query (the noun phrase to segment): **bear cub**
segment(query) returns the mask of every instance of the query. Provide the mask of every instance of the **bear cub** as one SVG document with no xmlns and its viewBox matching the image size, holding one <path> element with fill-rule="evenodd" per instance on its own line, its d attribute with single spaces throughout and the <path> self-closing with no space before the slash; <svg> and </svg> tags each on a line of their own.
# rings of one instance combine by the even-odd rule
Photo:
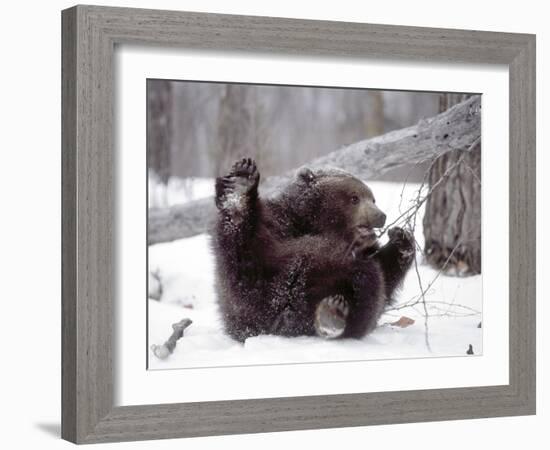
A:
<svg viewBox="0 0 550 450">
<path fill-rule="evenodd" d="M 286 336 L 315 335 L 327 338 L 350 337 L 361 338 L 374 329 L 380 316 L 404 278 L 415 256 L 414 240 L 410 233 L 398 227 L 388 230 L 389 242 L 383 246 L 378 243 L 374 229 L 384 227 L 386 216 L 377 206 L 372 192 L 361 180 L 339 169 L 301 169 L 293 182 L 274 198 L 260 198 L 258 191 L 260 176 L 254 160 L 244 159 L 235 163 L 228 175 L 216 179 L 215 200 L 218 212 L 213 238 L 213 247 L 216 264 L 216 287 L 225 331 L 238 341 L 261 334 L 273 334 Z"/>
</svg>

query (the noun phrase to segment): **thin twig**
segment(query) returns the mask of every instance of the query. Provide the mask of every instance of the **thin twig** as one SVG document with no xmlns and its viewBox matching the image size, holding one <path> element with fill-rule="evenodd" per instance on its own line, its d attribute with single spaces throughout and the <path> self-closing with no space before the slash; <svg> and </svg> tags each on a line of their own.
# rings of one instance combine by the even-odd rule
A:
<svg viewBox="0 0 550 450">
<path fill-rule="evenodd" d="M 177 341 L 182 337 L 186 328 L 192 323 L 191 319 L 185 318 L 180 321 L 172 325 L 173 331 L 171 335 L 165 343 L 161 345 L 153 344 L 150 348 L 154 355 L 160 359 L 165 359 L 172 354 L 176 346 Z"/>
<path fill-rule="evenodd" d="M 472 176 L 479 185 L 481 185 L 481 181 L 475 172 L 471 167 L 471 166 L 466 163 L 464 163 L 464 165 L 469 172 L 470 172 Z"/>
</svg>

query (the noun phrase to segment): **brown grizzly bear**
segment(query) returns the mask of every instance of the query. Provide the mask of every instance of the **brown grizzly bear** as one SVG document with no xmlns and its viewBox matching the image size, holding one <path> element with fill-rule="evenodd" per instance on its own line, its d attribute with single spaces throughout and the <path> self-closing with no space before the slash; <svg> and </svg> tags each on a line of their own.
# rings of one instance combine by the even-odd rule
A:
<svg viewBox="0 0 550 450">
<path fill-rule="evenodd" d="M 389 243 L 383 246 L 378 245 L 374 229 L 384 227 L 385 215 L 376 205 L 373 193 L 363 182 L 348 173 L 334 169 L 312 170 L 305 168 L 299 170 L 296 179 L 275 198 L 262 200 L 258 195 L 259 173 L 254 162 L 248 158 L 235 163 L 229 174 L 216 180 L 216 201 L 218 215 L 213 242 L 217 272 L 216 288 L 226 333 L 240 341 L 259 334 L 274 334 L 287 336 L 316 335 L 327 338 L 346 337 L 361 337 L 373 330 L 380 316 L 410 267 L 416 252 L 411 234 L 399 228 L 389 229 Z"/>
</svg>

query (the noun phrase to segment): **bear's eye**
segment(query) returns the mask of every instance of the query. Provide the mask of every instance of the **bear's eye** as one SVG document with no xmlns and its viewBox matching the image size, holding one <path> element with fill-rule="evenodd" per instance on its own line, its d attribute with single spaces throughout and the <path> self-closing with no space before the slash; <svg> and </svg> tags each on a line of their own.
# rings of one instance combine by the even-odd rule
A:
<svg viewBox="0 0 550 450">
<path fill-rule="evenodd" d="M 359 202 L 359 197 L 357 195 L 353 195 L 351 198 L 352 205 L 353 204 L 358 204 Z"/>
</svg>

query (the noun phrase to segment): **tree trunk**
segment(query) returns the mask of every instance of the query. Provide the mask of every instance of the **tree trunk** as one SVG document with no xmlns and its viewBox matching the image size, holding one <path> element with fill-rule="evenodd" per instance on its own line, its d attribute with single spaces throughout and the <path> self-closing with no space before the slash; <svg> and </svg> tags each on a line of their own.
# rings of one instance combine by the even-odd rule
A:
<svg viewBox="0 0 550 450">
<path fill-rule="evenodd" d="M 440 155 L 431 167 L 428 178 L 430 189 L 435 186 L 426 203 L 426 209 L 423 221 L 425 242 L 424 250 L 426 261 L 432 266 L 449 274 L 468 275 L 481 273 L 481 143 L 479 142 L 468 152 L 456 150 Z M 465 100 L 469 96 L 462 94 L 441 94 L 440 112 L 445 111 L 452 106 Z M 435 187 L 445 173 L 445 180 Z"/>
<path fill-rule="evenodd" d="M 147 92 L 147 129 L 147 149 L 148 167 L 153 170 L 163 184 L 166 185 L 171 174 L 171 150 L 173 133 L 172 124 L 173 95 L 171 82 L 163 80 L 149 80 Z"/>
<path fill-rule="evenodd" d="M 377 136 L 383 134 L 384 130 L 384 103 L 382 93 L 381 91 L 369 91 L 369 97 L 370 101 L 369 106 L 366 110 L 366 128 L 367 136 Z"/>
</svg>

